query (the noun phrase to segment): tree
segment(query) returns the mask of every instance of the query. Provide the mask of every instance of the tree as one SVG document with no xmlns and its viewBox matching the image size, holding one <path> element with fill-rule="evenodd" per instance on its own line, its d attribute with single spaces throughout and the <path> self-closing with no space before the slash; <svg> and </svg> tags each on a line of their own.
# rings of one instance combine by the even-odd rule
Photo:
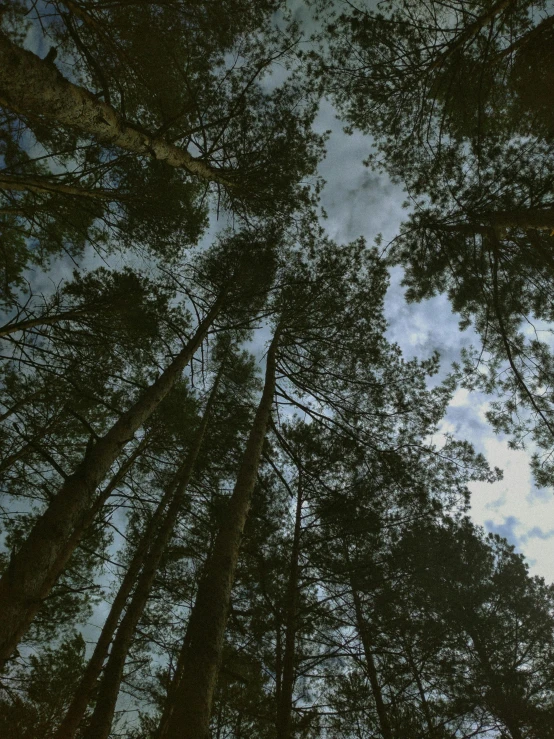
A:
<svg viewBox="0 0 554 739">
<path fill-rule="evenodd" d="M 0 584 L 0 596 L 5 604 L 3 659 L 9 657 L 40 605 L 59 575 L 77 542 L 89 523 L 96 489 L 121 452 L 123 447 L 154 411 L 175 384 L 210 330 L 213 322 L 228 300 L 232 306 L 233 286 L 229 291 L 224 284 L 194 334 L 179 351 L 171 363 L 155 381 L 144 390 L 126 412 L 122 414 L 102 437 L 98 438 L 88 450 L 72 475 L 67 476 L 60 491 L 36 523 L 26 540 L 12 556 Z M 242 285 L 234 286 L 234 297 L 252 301 L 252 288 L 247 285 L 253 278 L 244 263 L 245 254 L 240 254 L 236 275 Z M 218 271 L 230 265 L 220 261 Z M 213 259 L 215 255 L 207 255 L 206 261 Z"/>
<path fill-rule="evenodd" d="M 549 658 L 552 628 L 551 589 L 539 578 L 531 578 L 522 559 L 505 540 L 493 535 L 484 538 L 466 519 L 458 525 L 447 521 L 445 526 L 408 532 L 397 556 L 409 563 L 415 580 L 426 584 L 428 602 L 449 628 L 459 629 L 465 635 L 458 643 L 462 653 L 459 657 L 470 671 L 469 685 L 458 688 L 463 696 L 480 704 L 502 724 L 512 738 L 548 736 L 551 731 L 551 706 L 541 691 L 550 689 L 552 682 Z M 408 551 L 414 551 L 414 544 L 423 557 L 424 562 L 405 558 Z M 429 544 L 429 549 L 420 545 L 424 541 Z"/>
<path fill-rule="evenodd" d="M 275 390 L 276 354 L 280 332 L 277 328 L 267 354 L 264 388 L 245 449 L 244 455 L 227 511 L 226 518 L 219 529 L 212 552 L 207 560 L 187 629 L 176 683 L 169 698 L 175 704 L 164 734 L 168 737 L 187 735 L 191 737 L 207 737 L 213 696 L 222 647 L 228 607 L 238 556 L 241 538 L 248 512 L 273 403 Z"/>
<path fill-rule="evenodd" d="M 489 416 L 496 428 L 512 434 L 517 445 L 530 435 L 541 449 L 533 464 L 539 484 L 549 484 L 551 473 L 552 428 L 549 392 L 552 360 L 547 342 L 525 336 L 525 326 L 551 320 L 548 298 L 552 277 L 550 250 L 552 173 L 552 125 L 545 125 L 536 88 L 537 104 L 521 105 L 522 86 L 514 82 L 524 67 L 529 78 L 533 38 L 541 48 L 549 48 L 552 24 L 543 4 L 500 2 L 440 4 L 406 3 L 394 0 L 376 11 L 363 7 L 332 16 L 325 38 L 329 44 L 320 68 L 323 87 L 330 92 L 349 126 L 373 135 L 377 150 L 367 161 L 382 167 L 406 187 L 413 210 L 400 235 L 389 245 L 391 262 L 405 266 L 409 300 L 419 300 L 447 291 L 455 310 L 461 313 L 462 327 L 474 324 L 483 346 L 468 357 L 464 367 L 464 382 L 499 394 L 500 399 Z"/>
</svg>

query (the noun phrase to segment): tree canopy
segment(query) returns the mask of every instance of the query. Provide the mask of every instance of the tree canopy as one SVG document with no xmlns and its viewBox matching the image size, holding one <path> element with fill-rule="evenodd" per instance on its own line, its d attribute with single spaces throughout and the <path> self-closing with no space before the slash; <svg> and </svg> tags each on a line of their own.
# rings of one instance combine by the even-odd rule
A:
<svg viewBox="0 0 554 739">
<path fill-rule="evenodd" d="M 507 434 L 514 446 L 531 446 L 536 483 L 551 487 L 554 468 L 553 242 L 554 218 L 553 17 L 551 3 L 508 0 L 385 0 L 287 2 L 234 0 L 19 0 L 0 6 L 0 732 L 11 739 L 246 739 L 390 739 L 554 739 L 554 586 L 534 575 L 514 545 L 471 520 L 471 486 L 502 479 L 471 440 L 444 430 L 449 404 L 458 388 L 488 392 L 491 432 Z M 327 138 L 318 118 L 323 100 L 332 103 L 346 133 L 362 136 L 370 170 L 384 172 L 405 191 L 407 215 L 389 245 L 357 234 L 344 243 L 326 228 L 320 171 Z M 390 267 L 402 267 L 408 302 L 446 294 L 463 327 L 474 327 L 477 345 L 465 349 L 450 372 L 433 349 L 423 358 L 406 357 L 390 337 L 386 306 Z"/>
</svg>

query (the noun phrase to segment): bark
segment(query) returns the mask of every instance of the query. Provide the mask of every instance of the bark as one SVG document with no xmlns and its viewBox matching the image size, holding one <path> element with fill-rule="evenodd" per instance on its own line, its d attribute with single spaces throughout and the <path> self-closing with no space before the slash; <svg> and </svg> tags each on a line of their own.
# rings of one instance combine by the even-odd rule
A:
<svg viewBox="0 0 554 739">
<path fill-rule="evenodd" d="M 554 208 L 542 208 L 538 209 L 516 209 L 504 211 L 496 211 L 489 214 L 485 214 L 482 218 L 487 219 L 495 229 L 501 229 L 514 228 L 528 230 L 528 229 L 552 231 L 554 228 Z"/>
<path fill-rule="evenodd" d="M 183 505 L 185 493 L 193 473 L 196 461 L 201 448 L 213 407 L 221 376 L 221 369 L 211 393 L 193 444 L 178 474 L 176 486 L 172 486 L 168 497 L 171 501 L 154 542 L 148 552 L 134 594 L 118 629 L 100 685 L 95 707 L 90 723 L 83 735 L 83 739 L 107 739 L 110 733 L 125 663 L 137 625 L 146 605 L 161 559 L 170 540 L 180 511 Z M 148 541 L 153 534 L 148 533 Z"/>
<path fill-rule="evenodd" d="M 275 660 L 275 673 L 276 671 L 275 680 L 276 684 L 275 691 L 275 697 L 277 706 L 280 706 L 281 696 L 281 686 L 283 669 L 282 665 L 283 651 L 282 645 L 281 628 L 281 623 L 277 618 L 276 629 L 276 637 Z"/>
<path fill-rule="evenodd" d="M 32 192 L 38 194 L 59 194 L 96 200 L 107 201 L 114 201 L 128 199 L 128 196 L 120 194 L 115 190 L 110 191 L 96 188 L 87 189 L 85 188 L 53 181 L 39 177 L 28 177 L 16 175 L 8 175 L 4 173 L 0 173 L 0 190 L 28 192 Z"/>
<path fill-rule="evenodd" d="M 227 515 L 217 534 L 212 552 L 206 563 L 186 632 L 180 668 L 177 672 L 177 679 L 182 678 L 168 694 L 173 705 L 165 712 L 167 722 L 167 731 L 161 727 L 158 735 L 173 739 L 207 739 L 209 735 L 209 722 L 223 645 L 226 622 L 241 540 L 255 485 L 264 441 L 270 418 L 275 389 L 276 357 L 279 334 L 278 329 L 268 350 L 264 388 L 248 439 L 232 496 L 228 504 Z"/>
<path fill-rule="evenodd" d="M 0 215 L 15 217 L 28 217 L 31 212 L 26 209 L 24 210 L 20 208 L 12 207 L 14 208 L 8 207 L 2 207 L 0 210 Z M 35 208 L 32 209 L 35 210 Z"/>
<path fill-rule="evenodd" d="M 73 532 L 83 532 L 83 520 L 87 518 L 95 491 L 123 448 L 133 437 L 135 433 L 156 409 L 178 379 L 205 337 L 222 304 L 223 295 L 216 302 L 192 338 L 158 379 L 147 389 L 133 406 L 119 418 L 112 428 L 86 454 L 74 473 L 66 479 L 59 493 L 36 523 L 28 537 L 12 558 L 0 581 L 0 611 L 3 616 L 0 626 L 0 661 L 9 658 L 63 569 L 77 543 Z"/>
<path fill-rule="evenodd" d="M 299 477 L 295 516 L 295 524 L 287 588 L 285 624 L 285 641 L 282 668 L 282 676 L 277 707 L 277 739 L 291 739 L 293 694 L 295 678 L 295 654 L 297 623 L 299 572 L 300 542 L 302 523 L 302 506 L 303 502 L 301 472 Z"/>
<path fill-rule="evenodd" d="M 150 441 L 149 437 L 145 436 L 113 476 L 110 481 L 100 493 L 97 497 L 92 505 L 81 519 L 80 525 L 73 530 L 71 537 L 68 542 L 68 547 L 73 551 L 80 541 L 85 531 L 92 523 L 108 499 L 124 479 L 136 460 L 142 453 L 148 445 Z"/>
<path fill-rule="evenodd" d="M 202 160 L 194 158 L 189 152 L 145 131 L 125 120 L 113 107 L 98 99 L 86 89 L 67 80 L 53 64 L 41 59 L 30 51 L 18 47 L 4 34 L 0 32 L 0 104 L 21 115 L 27 115 L 56 124 L 69 127 L 92 136 L 102 143 L 118 147 L 138 155 L 151 157 L 164 162 L 171 166 L 184 169 L 203 180 L 229 185 L 228 181 Z"/>
<path fill-rule="evenodd" d="M 351 589 L 354 603 L 357 628 L 362 644 L 366 665 L 366 669 L 375 703 L 381 732 L 383 739 L 393 739 L 393 735 L 382 693 L 374 658 L 373 651 L 369 629 L 364 617 L 360 596 L 351 580 Z"/>
</svg>

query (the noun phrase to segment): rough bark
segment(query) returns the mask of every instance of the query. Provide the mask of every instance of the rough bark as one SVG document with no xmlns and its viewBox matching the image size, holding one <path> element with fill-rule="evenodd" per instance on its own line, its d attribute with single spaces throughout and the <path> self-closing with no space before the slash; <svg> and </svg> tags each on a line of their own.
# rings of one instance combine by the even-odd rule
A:
<svg viewBox="0 0 554 739">
<path fill-rule="evenodd" d="M 169 699 L 174 703 L 167 712 L 167 731 L 159 735 L 172 739 L 207 739 L 209 735 L 209 723 L 214 691 L 218 675 L 228 611 L 241 540 L 255 485 L 264 441 L 270 418 L 275 388 L 276 356 L 279 334 L 277 330 L 268 352 L 264 388 L 248 439 L 232 496 L 228 505 L 226 517 L 217 534 L 212 552 L 206 563 L 186 632 L 181 671 L 176 672 L 181 681 L 169 693 Z"/>
<path fill-rule="evenodd" d="M 282 665 L 282 675 L 277 706 L 277 718 L 276 723 L 277 739 L 291 739 L 293 694 L 295 678 L 295 655 L 297 623 L 299 572 L 300 542 L 302 523 L 302 507 L 303 499 L 301 473 L 299 473 L 295 518 L 295 524 L 290 561 L 286 600 L 285 627 L 285 641 Z"/>
<path fill-rule="evenodd" d="M 9 658 L 63 569 L 77 543 L 73 535 L 76 530 L 82 533 L 82 521 L 87 518 L 94 492 L 124 447 L 133 437 L 135 433 L 156 409 L 178 379 L 205 337 L 223 302 L 220 297 L 199 326 L 193 337 L 163 373 L 141 396 L 138 400 L 86 454 L 74 473 L 66 479 L 59 493 L 36 523 L 26 540 L 12 557 L 0 581 L 0 661 Z"/>
<path fill-rule="evenodd" d="M 195 158 L 187 151 L 141 129 L 125 120 L 114 108 L 98 99 L 86 89 L 67 80 L 53 64 L 41 59 L 30 51 L 18 47 L 4 34 L 0 32 L 0 104 L 21 115 L 27 115 L 74 129 L 92 136 L 102 143 L 119 147 L 139 155 L 151 157 L 164 162 L 171 166 L 184 169 L 203 180 L 217 182 L 224 185 L 230 184 L 223 176 L 203 161 Z"/>
<path fill-rule="evenodd" d="M 391 726 L 388 717 L 386 706 L 384 702 L 378 675 L 373 654 L 371 639 L 368 627 L 364 617 L 360 596 L 355 586 L 351 580 L 351 590 L 354 603 L 357 629 L 362 642 L 366 666 L 367 675 L 369 679 L 372 692 L 375 702 L 381 733 L 384 739 L 394 739 Z"/>
<path fill-rule="evenodd" d="M 554 208 L 539 208 L 535 209 L 516 209 L 504 211 L 498 211 L 492 212 L 483 216 L 484 219 L 488 219 L 492 226 L 496 229 L 516 228 L 526 230 L 531 229 L 552 231 L 554 228 Z"/>
<path fill-rule="evenodd" d="M 176 485 L 171 488 L 168 497 L 171 501 L 155 539 L 146 556 L 132 599 L 118 628 L 99 688 L 95 708 L 87 729 L 83 735 L 83 739 L 107 739 L 110 733 L 125 663 L 137 625 L 146 605 L 163 554 L 171 538 L 202 444 L 211 414 L 221 377 L 221 370 L 212 390 L 193 444 L 177 476 Z M 153 535 L 149 531 L 148 541 Z"/>
</svg>

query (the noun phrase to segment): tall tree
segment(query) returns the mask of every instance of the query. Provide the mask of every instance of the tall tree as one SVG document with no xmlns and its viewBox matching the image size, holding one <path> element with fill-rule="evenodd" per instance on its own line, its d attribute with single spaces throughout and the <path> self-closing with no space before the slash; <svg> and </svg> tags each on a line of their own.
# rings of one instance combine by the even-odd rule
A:
<svg viewBox="0 0 554 739">
<path fill-rule="evenodd" d="M 250 506 L 265 437 L 269 422 L 274 398 L 276 375 L 276 354 L 281 333 L 278 326 L 267 353 L 264 388 L 248 440 L 233 492 L 229 502 L 225 520 L 219 530 L 205 567 L 187 629 L 181 660 L 179 680 L 170 694 L 170 699 L 175 703 L 164 734 L 168 737 L 207 737 L 213 697 L 221 654 L 227 614 L 242 534 Z"/>
<path fill-rule="evenodd" d="M 233 299 L 237 306 L 234 313 L 238 316 L 246 303 L 251 308 L 259 285 L 256 281 L 256 260 L 248 260 L 248 252 L 237 255 L 230 251 L 232 262 L 225 261 L 223 254 L 231 248 L 223 241 L 221 246 L 203 256 L 201 260 L 205 274 L 205 284 L 209 284 L 219 292 L 194 333 L 159 377 L 141 393 L 130 408 L 117 419 L 111 428 L 88 449 L 76 470 L 66 478 L 62 488 L 36 523 L 26 540 L 12 556 L 0 583 L 0 597 L 5 604 L 3 625 L 3 659 L 8 658 L 62 570 L 80 536 L 90 521 L 90 510 L 97 487 L 125 445 L 155 410 L 176 383 L 207 335 L 214 321 L 226 304 L 230 305 L 229 318 L 233 316 Z"/>
</svg>

